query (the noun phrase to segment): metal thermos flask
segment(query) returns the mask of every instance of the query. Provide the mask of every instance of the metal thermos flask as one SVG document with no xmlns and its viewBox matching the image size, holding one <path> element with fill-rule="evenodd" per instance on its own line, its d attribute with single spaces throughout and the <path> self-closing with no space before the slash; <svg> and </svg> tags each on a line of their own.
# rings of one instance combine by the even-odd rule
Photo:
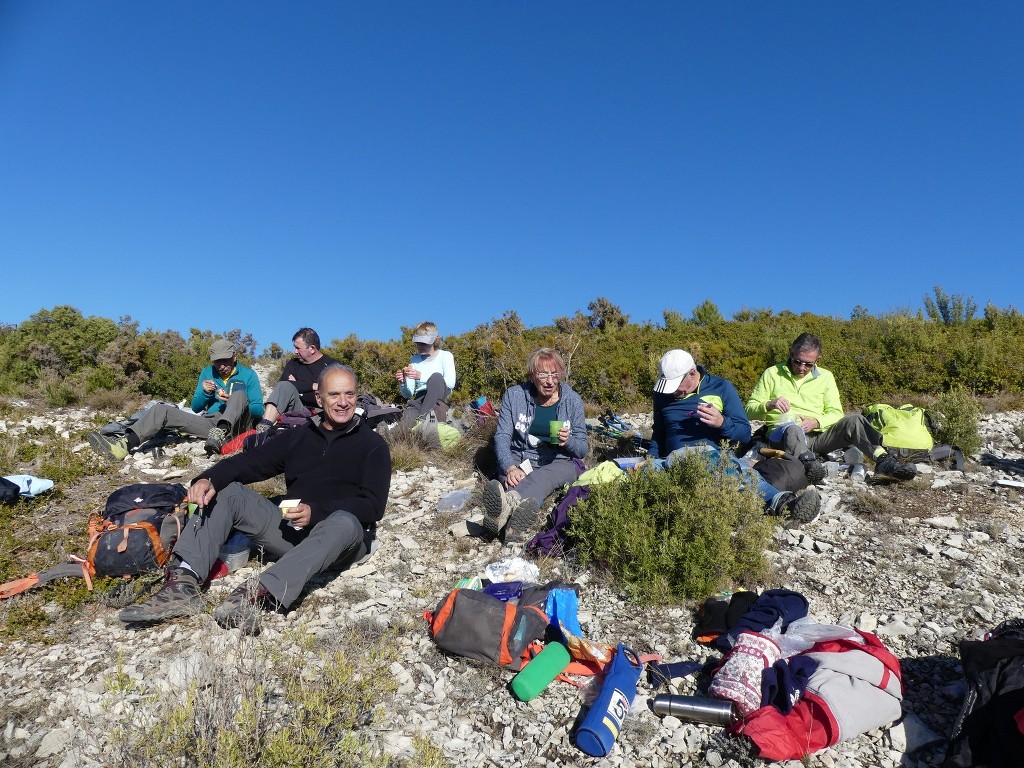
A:
<svg viewBox="0 0 1024 768">
<path fill-rule="evenodd" d="M 658 694 L 652 702 L 652 710 L 659 716 L 671 715 L 682 720 L 721 726 L 729 726 L 737 719 L 732 701 L 705 697 L 663 694 Z"/>
</svg>

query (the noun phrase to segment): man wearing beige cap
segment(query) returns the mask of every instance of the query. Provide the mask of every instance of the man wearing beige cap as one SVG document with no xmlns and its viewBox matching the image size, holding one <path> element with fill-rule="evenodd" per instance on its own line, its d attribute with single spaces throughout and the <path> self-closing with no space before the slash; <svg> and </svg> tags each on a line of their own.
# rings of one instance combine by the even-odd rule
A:
<svg viewBox="0 0 1024 768">
<path fill-rule="evenodd" d="M 742 403 L 733 384 L 725 379 L 712 375 L 696 364 L 691 353 L 677 348 L 666 353 L 659 362 L 659 377 L 654 385 L 653 406 L 653 429 L 649 454 L 657 466 L 670 465 L 677 456 L 692 450 L 706 451 L 717 458 L 723 440 L 735 449 L 746 445 L 751 440 L 751 427 Z M 769 512 L 786 518 L 787 524 L 794 526 L 811 522 L 818 516 L 820 509 L 820 495 L 812 488 L 797 492 L 780 491 L 756 473 L 745 459 L 729 456 L 739 474 L 757 483 L 757 489 Z"/>
<path fill-rule="evenodd" d="M 233 344 L 225 339 L 216 339 L 210 347 L 211 364 L 202 370 L 191 403 L 192 413 L 160 402 L 142 413 L 137 421 L 129 426 L 124 436 L 115 438 L 95 431 L 87 437 L 91 446 L 98 454 L 115 461 L 123 460 L 127 454 L 164 429 L 172 429 L 205 439 L 207 453 L 218 453 L 228 437 L 248 428 L 252 419 L 261 417 L 264 410 L 262 390 L 257 375 L 250 368 L 237 364 Z"/>
</svg>

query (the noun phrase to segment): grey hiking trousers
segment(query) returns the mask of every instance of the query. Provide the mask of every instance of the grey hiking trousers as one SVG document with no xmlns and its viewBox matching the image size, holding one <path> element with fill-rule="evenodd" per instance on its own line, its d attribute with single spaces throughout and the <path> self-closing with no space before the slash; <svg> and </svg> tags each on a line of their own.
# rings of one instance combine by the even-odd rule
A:
<svg viewBox="0 0 1024 768">
<path fill-rule="evenodd" d="M 434 373 L 426 380 L 427 388 L 415 397 L 407 401 L 400 422 L 402 426 L 411 427 L 418 418 L 436 408 L 452 392 L 447 387 L 441 373 Z M 438 421 L 445 421 L 440 416 Z"/>
<path fill-rule="evenodd" d="M 549 495 L 563 486 L 575 482 L 579 474 L 578 466 L 571 460 L 558 459 L 545 465 L 534 468 L 513 490 L 519 493 L 522 498 L 534 498 L 541 506 Z M 503 474 L 500 479 L 505 486 L 506 479 Z"/>
<path fill-rule="evenodd" d="M 183 530 L 172 553 L 183 560 L 203 579 L 211 570 L 221 547 L 236 529 L 256 544 L 261 545 L 268 556 L 277 560 L 260 574 L 259 581 L 277 601 L 287 608 L 294 603 L 311 577 L 335 564 L 348 565 L 367 554 L 362 523 L 353 515 L 343 510 L 336 511 L 315 525 L 297 531 L 284 520 L 277 504 L 236 481 L 219 491 L 203 514 L 196 512 Z"/>
<path fill-rule="evenodd" d="M 185 411 L 172 406 L 160 403 L 143 412 L 135 423 L 127 428 L 138 437 L 140 444 L 144 443 L 163 429 L 176 429 L 198 438 L 206 438 L 211 428 L 223 422 L 227 422 L 229 436 L 235 436 L 248 427 L 250 420 L 247 393 L 242 389 L 231 394 L 222 412 L 210 414 Z"/>
<path fill-rule="evenodd" d="M 787 427 L 781 441 L 772 441 L 772 445 L 780 448 L 790 454 L 797 456 L 809 450 L 821 456 L 836 450 L 843 450 L 851 446 L 858 447 L 867 457 L 873 457 L 878 448 L 882 446 L 882 435 L 872 427 L 864 416 L 857 414 L 849 414 L 823 432 L 807 434 L 796 423 Z"/>
<path fill-rule="evenodd" d="M 301 400 L 300 394 L 295 386 L 292 382 L 285 380 L 277 383 L 273 388 L 265 401 L 266 404 L 274 405 L 281 414 L 293 412 L 307 409 L 307 407 Z"/>
</svg>

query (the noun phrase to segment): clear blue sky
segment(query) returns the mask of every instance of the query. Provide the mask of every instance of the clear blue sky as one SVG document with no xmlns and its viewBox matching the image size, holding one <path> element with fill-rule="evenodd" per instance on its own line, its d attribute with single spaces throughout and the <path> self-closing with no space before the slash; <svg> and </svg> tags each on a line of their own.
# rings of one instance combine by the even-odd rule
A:
<svg viewBox="0 0 1024 768">
<path fill-rule="evenodd" d="M 934 284 L 1002 307 L 1017 306 L 1024 277 L 1024 3 L 1014 2 L 300 2 L 0 0 L 0 256 L 5 267 L 0 322 L 19 323 L 41 308 L 70 303 L 89 315 L 135 317 L 143 328 L 251 331 L 262 348 L 309 324 L 325 337 L 397 338 L 400 326 L 432 318 L 444 333 L 462 333 L 512 308 L 532 327 L 607 297 L 635 319 L 659 322 L 666 307 L 685 314 L 708 297 L 728 316 L 746 306 L 845 316 L 858 304 L 875 314 L 918 307 Z"/>
</svg>

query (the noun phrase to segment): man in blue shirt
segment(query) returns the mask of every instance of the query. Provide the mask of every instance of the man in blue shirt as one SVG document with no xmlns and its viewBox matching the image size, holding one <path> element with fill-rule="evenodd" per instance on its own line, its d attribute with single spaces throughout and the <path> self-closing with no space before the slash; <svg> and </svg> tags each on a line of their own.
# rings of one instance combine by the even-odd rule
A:
<svg viewBox="0 0 1024 768">
<path fill-rule="evenodd" d="M 742 403 L 733 384 L 722 378 L 712 375 L 696 364 L 688 351 L 676 349 L 665 353 L 659 364 L 659 377 L 654 387 L 653 404 L 654 423 L 649 453 L 659 467 L 670 464 L 683 453 L 695 450 L 707 451 L 713 459 L 717 458 L 723 441 L 733 450 L 743 446 L 751 440 L 751 427 Z M 820 496 L 813 487 L 796 492 L 780 491 L 752 470 L 748 461 L 731 455 L 731 460 L 739 473 L 745 477 L 757 481 L 757 488 L 770 513 L 785 516 L 790 524 L 804 524 L 815 520 L 820 511 Z"/>
<path fill-rule="evenodd" d="M 162 403 L 157 404 L 143 412 L 121 437 L 107 436 L 98 431 L 90 434 L 88 440 L 92 448 L 103 457 L 120 462 L 133 450 L 164 429 L 174 429 L 196 437 L 205 438 L 207 453 L 218 453 L 228 437 L 245 430 L 251 425 L 251 419 L 261 417 L 264 411 L 263 394 L 257 375 L 251 369 L 236 362 L 233 344 L 226 339 L 217 339 L 212 343 L 210 353 L 211 365 L 205 367 L 200 374 L 192 399 L 190 412 Z"/>
</svg>

